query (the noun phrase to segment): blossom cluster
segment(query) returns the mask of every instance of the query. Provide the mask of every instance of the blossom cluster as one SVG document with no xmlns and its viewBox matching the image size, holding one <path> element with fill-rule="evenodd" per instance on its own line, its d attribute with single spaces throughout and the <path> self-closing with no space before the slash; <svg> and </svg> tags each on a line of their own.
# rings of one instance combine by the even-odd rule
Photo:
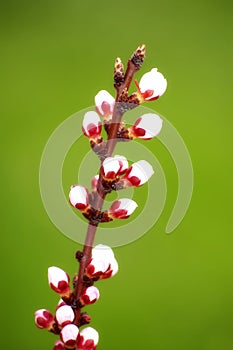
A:
<svg viewBox="0 0 233 350">
<path fill-rule="evenodd" d="M 90 323 L 91 319 L 89 315 L 85 312 L 82 313 L 78 325 L 75 322 L 77 307 L 81 308 L 94 303 L 99 299 L 100 295 L 99 289 L 92 284 L 98 280 L 113 277 L 118 271 L 118 263 L 111 248 L 101 244 L 92 249 L 92 255 L 85 269 L 85 277 L 88 282 L 86 287 L 83 289 L 78 301 L 74 300 L 74 296 L 70 284 L 70 278 L 68 274 L 58 267 L 53 266 L 48 268 L 48 281 L 52 290 L 59 294 L 60 298 L 54 314 L 50 311 L 46 309 L 40 309 L 35 312 L 35 322 L 38 328 L 42 329 L 46 329 L 53 333 L 60 335 L 60 340 L 55 341 L 54 350 L 76 349 L 81 350 L 95 350 L 99 339 L 99 334 L 93 327 L 87 327 L 81 330 L 80 331 L 80 326 Z"/>
<path fill-rule="evenodd" d="M 137 187 L 142 185 L 148 181 L 154 172 L 150 164 L 144 160 L 140 160 L 137 162 L 129 165 L 128 161 L 123 155 L 119 155 L 103 157 L 99 154 L 102 160 L 99 174 L 95 175 L 91 181 L 92 193 L 85 187 L 78 184 L 72 185 L 70 190 L 69 197 L 70 204 L 82 212 L 84 216 L 90 219 L 91 214 L 93 216 L 92 204 L 93 194 L 98 191 L 98 186 L 102 186 L 106 194 L 114 190 L 118 190 L 130 187 Z M 101 145 L 104 144 L 101 134 L 102 128 L 102 124 L 101 117 L 103 117 L 105 129 L 108 132 L 114 110 L 115 102 L 114 98 L 105 90 L 101 90 L 95 97 L 96 111 L 90 111 L 85 114 L 82 127 L 84 135 L 89 138 L 91 145 L 96 153 L 101 152 Z M 137 138 L 145 140 L 149 140 L 158 135 L 162 127 L 162 120 L 156 113 L 147 113 L 139 117 L 132 126 L 125 128 L 123 123 L 119 126 L 118 139 L 119 142 L 125 139 L 131 140 Z M 138 85 L 138 90 L 135 94 L 138 103 L 145 100 L 153 100 L 163 94 L 166 88 L 167 83 L 165 78 L 155 68 L 150 72 L 145 74 Z M 105 222 L 117 218 L 123 219 L 129 217 L 137 207 L 137 203 L 130 199 L 123 198 L 115 201 L 107 211 L 98 216 L 99 222 Z"/>
<path fill-rule="evenodd" d="M 107 122 L 111 122 L 115 104 L 114 98 L 105 90 L 101 90 L 95 97 L 95 101 L 96 111 L 90 111 L 85 114 L 82 127 L 83 133 L 92 141 L 99 144 L 102 140 L 101 134 L 102 128 L 102 122 L 100 117 L 103 117 L 105 123 Z M 163 75 L 156 70 L 158 69 L 152 69 L 152 71 L 144 74 L 139 84 L 137 84 L 139 90 L 133 95 L 135 101 L 139 104 L 146 100 L 148 101 L 157 99 L 166 91 L 167 82 Z M 158 135 L 162 127 L 162 120 L 157 114 L 148 113 L 141 116 L 135 121 L 134 125 L 124 130 L 124 137 L 131 139 L 139 138 L 140 139 L 149 140 Z M 134 108 L 129 105 L 129 109 Z M 151 97 L 144 97 L 151 95 Z"/>
<path fill-rule="evenodd" d="M 82 312 L 82 308 L 96 302 L 100 296 L 98 288 L 94 285 L 97 281 L 113 277 L 118 271 L 118 263 L 111 248 L 104 245 L 98 245 L 92 248 L 96 231 L 98 224 L 117 219 L 125 219 L 133 214 L 138 205 L 134 200 L 127 198 L 121 198 L 113 202 L 107 210 L 102 210 L 103 203 L 107 194 L 130 187 L 138 187 L 144 185 L 154 173 L 152 166 L 145 160 L 139 160 L 131 165 L 124 155 L 112 155 L 116 143 L 135 139 L 150 140 L 158 135 L 162 127 L 162 120 L 156 113 L 148 113 L 140 116 L 133 125 L 129 126 L 121 120 L 124 113 L 138 106 L 145 101 L 152 101 L 158 99 L 166 90 L 167 82 L 161 73 L 155 68 L 143 75 L 139 82 L 135 81 L 136 91 L 128 97 L 129 86 L 133 76 L 140 68 L 145 56 L 145 45 L 140 45 L 129 61 L 126 72 L 120 59 L 116 59 L 114 70 L 114 86 L 117 92 L 115 100 L 107 90 L 100 90 L 95 97 L 95 110 L 89 111 L 84 115 L 82 126 L 83 134 L 89 139 L 91 147 L 100 160 L 99 173 L 92 178 L 90 186 L 91 190 L 79 184 L 72 185 L 69 194 L 69 201 L 72 206 L 80 211 L 88 221 L 87 239 L 82 252 L 77 252 L 76 257 L 80 265 L 78 274 L 74 276 L 71 289 L 69 275 L 58 267 L 53 266 L 48 268 L 48 279 L 51 289 L 61 296 L 54 313 L 46 309 L 41 309 L 35 312 L 35 322 L 38 328 L 45 329 L 60 336 L 60 340 L 55 341 L 54 350 L 95 350 L 99 339 L 99 334 L 94 328 L 87 326 L 91 321 L 89 314 Z M 103 127 L 108 136 L 106 141 L 102 136 Z"/>
<path fill-rule="evenodd" d="M 143 160 L 136 162 L 129 166 L 127 159 L 123 156 L 117 155 L 113 157 L 107 157 L 103 162 L 101 167 L 102 183 L 105 187 L 107 191 L 114 190 L 112 189 L 119 190 L 131 186 L 138 187 L 146 183 L 154 173 L 152 166 L 147 161 Z M 101 222 L 105 222 L 114 219 L 124 219 L 130 216 L 138 206 L 136 202 L 131 199 L 123 198 L 115 201 L 107 211 L 103 213 L 100 219 Z M 88 189 L 80 185 L 73 185 L 70 190 L 69 199 L 72 206 L 80 210 L 86 217 L 91 207 L 92 194 L 89 193 Z M 96 175 L 91 182 L 93 192 L 96 193 L 99 179 L 99 175 Z"/>
</svg>

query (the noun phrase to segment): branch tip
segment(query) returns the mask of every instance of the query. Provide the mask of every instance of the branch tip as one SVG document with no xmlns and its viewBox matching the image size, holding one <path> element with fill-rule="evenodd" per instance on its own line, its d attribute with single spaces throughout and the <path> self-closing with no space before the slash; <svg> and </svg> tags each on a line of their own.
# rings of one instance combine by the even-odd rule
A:
<svg viewBox="0 0 233 350">
<path fill-rule="evenodd" d="M 131 61 L 135 66 L 138 71 L 140 69 L 143 62 L 145 58 L 146 50 L 146 46 L 143 44 L 139 46 L 138 47 L 134 53 L 131 58 Z"/>
<path fill-rule="evenodd" d="M 122 62 L 120 58 L 116 58 L 114 69 L 114 86 L 116 89 L 120 87 L 124 82 L 124 67 Z"/>
</svg>

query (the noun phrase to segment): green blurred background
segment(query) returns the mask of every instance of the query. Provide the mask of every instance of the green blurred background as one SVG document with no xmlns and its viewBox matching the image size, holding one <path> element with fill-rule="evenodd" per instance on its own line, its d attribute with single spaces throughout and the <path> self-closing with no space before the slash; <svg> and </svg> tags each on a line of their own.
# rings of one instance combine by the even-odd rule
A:
<svg viewBox="0 0 233 350">
<path fill-rule="evenodd" d="M 165 235 L 165 227 L 174 204 L 177 191 L 177 175 L 171 158 L 156 139 L 148 145 L 158 156 L 167 176 L 168 192 L 166 207 L 157 224 L 142 238 L 132 244 L 114 249 L 121 269 L 114 279 L 98 283 L 103 298 L 88 310 L 93 318 L 93 324 L 100 332 L 99 350 L 107 350 L 152 348 L 162 350 L 180 349 L 227 350 L 233 348 L 233 302 L 231 209 L 232 199 L 232 150 L 230 133 L 233 126 L 231 111 L 232 65 L 232 2 L 227 0 L 167 1 L 127 2 L 120 0 L 114 3 L 106 1 L 44 1 L 1 1 L 1 130 L 2 155 L 1 246 L 2 285 L 1 322 L 1 348 L 30 350 L 51 349 L 56 337 L 35 328 L 33 316 L 35 310 L 42 307 L 53 309 L 58 297 L 47 287 L 47 266 L 59 265 L 72 275 L 76 270 L 74 252 L 79 246 L 60 233 L 49 220 L 41 201 L 38 180 L 39 163 L 43 149 L 51 133 L 62 121 L 75 112 L 93 104 L 93 96 L 102 88 L 114 93 L 112 86 L 112 70 L 115 57 L 120 56 L 125 62 L 140 43 L 147 44 L 147 58 L 142 69 L 143 73 L 155 66 L 168 78 L 168 89 L 163 98 L 147 105 L 166 117 L 180 132 L 190 152 L 195 172 L 195 187 L 189 211 L 179 227 L 170 235 Z M 72 178 L 76 177 L 76 166 L 69 165 Z"/>
</svg>

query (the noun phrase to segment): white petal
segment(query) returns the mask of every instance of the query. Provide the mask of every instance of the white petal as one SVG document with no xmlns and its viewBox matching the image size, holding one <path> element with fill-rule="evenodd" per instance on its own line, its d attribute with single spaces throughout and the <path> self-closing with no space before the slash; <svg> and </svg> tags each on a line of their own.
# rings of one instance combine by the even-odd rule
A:
<svg viewBox="0 0 233 350">
<path fill-rule="evenodd" d="M 146 131 L 145 135 L 140 137 L 142 139 L 151 138 L 157 135 L 158 135 L 162 128 L 162 125 L 163 121 L 158 115 L 149 113 L 141 116 L 139 119 L 141 119 L 137 125 L 136 124 L 136 129 L 139 128 L 143 129 Z M 136 122 L 135 125 L 137 122 L 136 120 Z"/>
<path fill-rule="evenodd" d="M 128 178 L 130 178 L 134 176 L 138 177 L 141 180 L 140 185 L 141 185 L 148 181 L 150 177 L 154 174 L 154 171 L 152 167 L 148 162 L 144 160 L 140 160 L 132 165 L 132 169 L 130 173 L 128 174 Z"/>
<path fill-rule="evenodd" d="M 67 283 L 69 282 L 68 277 L 66 273 L 66 272 L 59 268 L 57 267 L 53 266 L 48 268 L 48 277 L 49 283 L 51 283 L 56 287 L 57 287 L 59 282 L 62 281 L 66 281 Z"/>
<path fill-rule="evenodd" d="M 87 288 L 85 292 L 85 295 L 87 295 L 91 301 L 95 299 L 97 299 L 98 301 L 100 294 L 98 288 L 95 287 L 95 286 L 91 286 Z"/>
<path fill-rule="evenodd" d="M 104 272 L 108 269 L 109 265 L 109 259 L 105 259 L 107 258 L 104 256 L 100 257 L 96 257 L 92 259 L 90 265 L 93 265 L 94 267 L 94 274 L 98 272 Z"/>
<path fill-rule="evenodd" d="M 66 322 L 68 321 L 73 322 L 73 321 L 75 317 L 72 307 L 68 305 L 64 305 L 64 306 L 59 307 L 56 312 L 56 318 L 59 324 L 61 325 Z"/>
<path fill-rule="evenodd" d="M 94 342 L 95 347 L 98 343 L 99 339 L 99 335 L 98 333 L 94 328 L 90 327 L 87 327 L 81 331 L 80 334 L 84 338 L 84 342 L 85 342 L 90 339 L 92 339 Z"/>
<path fill-rule="evenodd" d="M 114 253 L 112 249 L 108 246 L 100 244 L 97 244 L 92 250 L 92 258 L 97 259 L 101 258 L 102 260 L 103 256 L 106 260 L 106 258 L 110 260 L 110 259 L 114 258 Z"/>
<path fill-rule="evenodd" d="M 99 110 L 101 115 L 104 115 L 104 111 L 102 109 L 102 104 L 103 102 L 107 102 L 110 106 L 110 110 L 112 114 L 114 106 L 115 99 L 105 90 L 102 90 L 98 92 L 98 93 L 95 97 L 95 104 L 98 109 Z"/>
<path fill-rule="evenodd" d="M 101 124 L 101 121 L 98 114 L 94 111 L 90 111 L 88 112 L 84 115 L 83 126 L 84 129 L 87 134 L 88 134 L 88 125 L 93 124 L 97 127 Z"/>
<path fill-rule="evenodd" d="M 128 162 L 126 158 L 126 157 L 119 155 L 115 155 L 114 158 L 118 160 L 120 163 L 120 167 L 121 165 L 120 171 L 123 172 L 128 168 Z"/>
<path fill-rule="evenodd" d="M 76 340 L 79 332 L 79 330 L 77 326 L 73 324 L 68 324 L 62 329 L 61 333 L 62 339 L 64 343 L 68 342 L 70 340 Z"/>
<path fill-rule="evenodd" d="M 141 78 L 139 85 L 141 92 L 144 92 L 154 86 L 154 78 L 157 72 L 157 68 L 155 68 L 150 71 L 150 72 L 145 73 Z"/>
<path fill-rule="evenodd" d="M 87 205 L 87 191 L 85 187 L 77 185 L 73 186 L 72 185 L 69 195 L 70 203 L 75 207 L 77 203 L 81 203 L 82 204 Z"/>
<path fill-rule="evenodd" d="M 148 98 L 149 99 L 154 98 L 152 97 L 160 96 L 166 91 L 167 85 L 167 81 L 164 77 L 162 73 L 158 72 L 157 68 L 153 68 L 150 72 L 145 73 L 142 77 L 139 84 L 140 90 L 143 94 L 146 90 L 151 90 L 153 91 L 153 95 Z"/>
<path fill-rule="evenodd" d="M 126 198 L 123 198 L 118 200 L 120 203 L 120 205 L 118 209 L 116 210 L 120 210 L 123 209 L 127 210 L 127 215 L 131 215 L 138 206 L 136 202 L 130 199 Z"/>
<path fill-rule="evenodd" d="M 102 165 L 104 170 L 105 175 L 107 175 L 108 172 L 114 172 L 116 175 L 117 173 L 118 172 L 120 168 L 120 164 L 118 160 L 112 157 L 107 157 L 104 161 Z"/>
</svg>

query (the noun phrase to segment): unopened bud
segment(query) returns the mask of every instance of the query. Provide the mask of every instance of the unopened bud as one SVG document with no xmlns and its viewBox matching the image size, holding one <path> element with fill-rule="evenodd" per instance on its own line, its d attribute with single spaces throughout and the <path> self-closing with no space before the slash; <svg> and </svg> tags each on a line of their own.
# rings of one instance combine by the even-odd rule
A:
<svg viewBox="0 0 233 350">
<path fill-rule="evenodd" d="M 84 135 L 91 139 L 98 139 L 100 135 L 102 128 L 102 124 L 100 119 L 97 113 L 93 111 L 90 111 L 85 114 L 82 126 L 82 128 Z"/>
<path fill-rule="evenodd" d="M 97 331 L 94 328 L 90 327 L 85 327 L 80 333 L 78 339 L 78 349 L 81 350 L 95 350 L 99 340 L 99 335 Z"/>
<path fill-rule="evenodd" d="M 123 174 L 126 170 L 128 168 L 128 164 L 127 159 L 123 156 L 117 155 L 113 157 L 107 157 L 104 161 L 101 168 L 102 173 L 104 178 L 108 180 L 113 180 L 119 175 Z"/>
<path fill-rule="evenodd" d="M 164 77 L 162 73 L 158 72 L 157 68 L 153 68 L 150 72 L 145 73 L 142 77 L 138 85 L 137 82 L 136 85 L 138 86 L 139 92 L 143 100 L 147 101 L 151 101 L 157 99 L 161 96 L 163 95 L 166 90 L 167 86 L 167 81 Z"/>
<path fill-rule="evenodd" d="M 82 304 L 83 305 L 87 305 L 95 303 L 99 298 L 100 294 L 98 288 L 95 287 L 95 286 L 91 286 L 83 290 L 81 297 L 80 295 L 80 300 Z"/>
<path fill-rule="evenodd" d="M 148 140 L 158 135 L 161 130 L 163 121 L 162 120 L 158 115 L 149 113 L 143 115 L 138 119 L 137 119 L 135 123 L 132 127 L 128 129 L 130 134 L 134 137 L 146 140 Z"/>
<path fill-rule="evenodd" d="M 67 305 L 62 305 L 64 306 L 59 307 L 56 312 L 56 319 L 58 323 L 61 327 L 63 327 L 67 324 L 72 323 L 75 317 L 74 311 L 73 310 L 71 306 Z"/>
<path fill-rule="evenodd" d="M 71 349 L 75 348 L 76 345 L 79 332 L 79 328 L 76 325 L 72 324 L 67 324 L 61 331 L 60 336 L 66 348 Z"/>
<path fill-rule="evenodd" d="M 147 182 L 154 173 L 154 171 L 152 167 L 148 162 L 144 160 L 141 160 L 137 162 L 132 164 L 132 165 L 128 170 L 122 179 L 123 180 L 127 180 L 130 185 L 133 186 L 137 187 L 142 185 Z"/>
<path fill-rule="evenodd" d="M 85 271 L 86 275 L 90 278 L 94 278 L 98 277 L 100 279 L 105 279 L 113 276 L 117 273 L 118 269 L 118 265 L 113 252 L 111 248 L 105 245 L 99 244 L 92 249 L 92 258 L 87 266 Z"/>
<path fill-rule="evenodd" d="M 69 277 L 67 273 L 58 267 L 53 266 L 48 268 L 48 279 L 50 286 L 54 291 L 62 296 L 69 296 L 71 292 L 69 284 Z"/>
<path fill-rule="evenodd" d="M 81 211 L 85 211 L 89 205 L 89 193 L 87 189 L 87 188 L 84 187 L 79 185 L 72 185 L 70 191 L 69 196 L 70 204 Z"/>
<path fill-rule="evenodd" d="M 95 100 L 96 110 L 105 120 L 111 120 L 111 119 L 113 112 L 115 101 L 115 100 L 106 90 L 102 90 L 98 92 L 99 93 L 95 96 Z"/>
<path fill-rule="evenodd" d="M 35 312 L 35 322 L 37 327 L 41 329 L 52 329 L 52 327 L 54 323 L 54 318 L 52 314 L 49 310 L 44 309 L 40 309 Z"/>
<path fill-rule="evenodd" d="M 114 202 L 108 211 L 110 217 L 114 219 L 118 218 L 119 219 L 124 219 L 129 217 L 134 211 L 137 207 L 138 206 L 136 202 L 130 199 L 124 198 L 123 198 Z"/>
</svg>

